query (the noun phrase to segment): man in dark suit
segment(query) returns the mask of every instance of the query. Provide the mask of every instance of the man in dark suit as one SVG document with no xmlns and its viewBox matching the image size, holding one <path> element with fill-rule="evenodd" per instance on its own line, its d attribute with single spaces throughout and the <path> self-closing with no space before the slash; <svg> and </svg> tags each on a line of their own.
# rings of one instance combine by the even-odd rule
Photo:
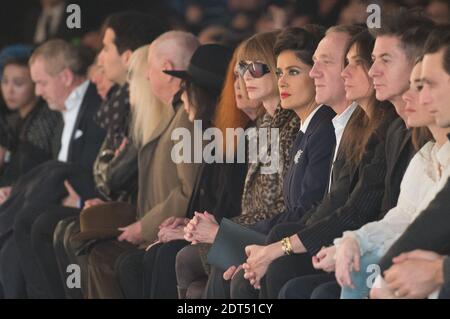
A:
<svg viewBox="0 0 450 319">
<path fill-rule="evenodd" d="M 380 269 L 383 274 L 388 287 L 390 291 L 387 295 L 378 289 L 372 289 L 371 296 L 375 298 L 382 298 L 392 294 L 398 298 L 425 298 L 434 291 L 442 288 L 439 298 L 450 298 L 450 240 L 450 224 L 448 220 L 448 212 L 450 205 L 450 180 L 445 180 L 440 191 L 429 205 L 408 228 L 384 256 L 380 263 Z M 437 124 L 442 127 L 450 127 L 450 110 L 448 103 L 450 96 L 450 27 L 437 27 L 427 40 L 422 70 L 423 88 L 420 94 L 420 102 L 434 114 Z"/>
<path fill-rule="evenodd" d="M 13 188 L 10 198 L 0 207 L 0 235 L 2 239 L 0 262 L 0 274 L 5 297 L 40 296 L 32 282 L 27 282 L 27 295 L 24 291 L 22 276 L 31 276 L 36 270 L 28 259 L 34 253 L 28 244 L 31 224 L 44 208 L 54 204 L 60 204 L 63 198 L 67 195 L 63 184 L 66 179 L 70 180 L 82 197 L 86 199 L 96 195 L 92 174 L 92 166 L 105 135 L 105 133 L 93 120 L 101 102 L 95 88 L 86 78 L 87 68 L 93 60 L 88 58 L 77 48 L 62 40 L 51 40 L 37 48 L 30 59 L 31 76 L 36 85 L 36 93 L 45 99 L 51 109 L 61 112 L 65 123 L 60 129 L 59 139 L 55 141 L 55 158 L 59 161 L 52 161 L 42 164 L 23 176 Z"/>
</svg>

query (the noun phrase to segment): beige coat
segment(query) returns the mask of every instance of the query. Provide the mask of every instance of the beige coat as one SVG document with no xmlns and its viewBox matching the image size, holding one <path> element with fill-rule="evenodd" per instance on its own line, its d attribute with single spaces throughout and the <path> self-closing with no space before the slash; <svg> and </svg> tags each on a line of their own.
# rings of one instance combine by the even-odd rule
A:
<svg viewBox="0 0 450 319">
<path fill-rule="evenodd" d="M 171 152 L 173 147 L 179 141 L 172 141 L 171 137 L 172 131 L 176 128 L 185 128 L 191 132 L 192 139 L 194 135 L 194 125 L 188 120 L 188 116 L 181 105 L 177 110 L 175 115 L 167 128 L 159 138 L 149 143 L 142 148 L 139 154 L 139 183 L 138 206 L 137 214 L 142 224 L 142 235 L 146 242 L 151 242 L 157 239 L 158 227 L 163 221 L 169 217 L 174 216 L 180 217 L 185 216 L 188 205 L 201 164 L 191 164 L 187 163 L 175 164 L 171 157 Z M 190 145 L 194 145 L 192 140 Z"/>
</svg>

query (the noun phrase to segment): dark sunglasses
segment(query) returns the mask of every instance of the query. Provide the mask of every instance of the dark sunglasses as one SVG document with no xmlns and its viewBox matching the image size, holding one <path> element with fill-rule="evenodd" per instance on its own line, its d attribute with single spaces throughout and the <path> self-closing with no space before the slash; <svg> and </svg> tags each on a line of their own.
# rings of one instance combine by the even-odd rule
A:
<svg viewBox="0 0 450 319">
<path fill-rule="evenodd" d="M 260 78 L 264 76 L 265 74 L 270 73 L 270 71 L 269 67 L 265 64 L 260 62 L 256 62 L 248 63 L 247 63 L 243 61 L 239 62 L 238 67 L 239 75 L 244 78 L 244 75 L 247 71 L 248 70 L 253 78 Z"/>
</svg>

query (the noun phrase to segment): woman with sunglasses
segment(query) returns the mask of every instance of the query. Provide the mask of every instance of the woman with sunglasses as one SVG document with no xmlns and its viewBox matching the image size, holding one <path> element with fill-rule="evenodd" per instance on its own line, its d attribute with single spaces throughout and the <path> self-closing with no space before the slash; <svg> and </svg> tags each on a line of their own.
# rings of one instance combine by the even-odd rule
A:
<svg viewBox="0 0 450 319">
<path fill-rule="evenodd" d="M 278 36 L 274 51 L 277 58 L 277 76 L 282 108 L 294 111 L 302 123 L 291 151 L 291 162 L 284 179 L 283 191 L 286 208 L 285 212 L 272 218 L 261 221 L 251 227 L 261 233 L 268 234 L 277 223 L 298 220 L 314 204 L 320 201 L 324 194 L 329 175 L 329 165 L 335 143 L 334 128 L 332 122 L 335 112 L 329 107 L 325 105 L 319 105 L 315 100 L 315 90 L 314 81 L 308 76 L 313 64 L 312 57 L 318 43 L 324 35 L 324 31 L 320 26 L 309 25 L 304 28 L 287 28 Z"/>
<path fill-rule="evenodd" d="M 243 94 L 247 94 L 250 100 L 257 100 L 261 102 L 266 112 L 258 129 L 265 128 L 269 134 L 271 128 L 279 128 L 279 171 L 272 174 L 261 174 L 261 168 L 265 166 L 261 161 L 250 163 L 242 200 L 242 213 L 235 221 L 244 224 L 252 224 L 256 222 L 280 214 L 285 208 L 282 190 L 283 178 L 290 161 L 290 152 L 295 138 L 298 132 L 300 121 L 293 111 L 281 108 L 276 75 L 276 62 L 273 50 L 279 31 L 258 34 L 245 41 L 238 52 L 238 67 Z M 201 235 L 196 231 L 187 232 L 195 236 L 191 239 L 196 240 L 195 235 Z M 205 238 L 211 243 L 216 235 Z M 217 232 L 218 225 L 214 231 Z"/>
</svg>

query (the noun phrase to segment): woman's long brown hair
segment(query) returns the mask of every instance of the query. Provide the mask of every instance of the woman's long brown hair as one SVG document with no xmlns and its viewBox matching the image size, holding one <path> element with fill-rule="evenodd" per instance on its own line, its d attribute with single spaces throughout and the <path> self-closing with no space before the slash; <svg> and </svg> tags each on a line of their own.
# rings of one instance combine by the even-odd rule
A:
<svg viewBox="0 0 450 319">
<path fill-rule="evenodd" d="M 385 116 L 387 108 L 380 107 L 382 103 L 377 101 L 375 97 L 375 91 L 373 91 L 370 97 L 367 110 L 365 112 L 360 106 L 355 110 L 343 134 L 340 147 L 346 160 L 353 165 L 357 165 L 363 157 L 369 138 L 378 127 Z M 353 37 L 350 41 L 346 51 L 347 53 L 355 45 L 358 56 L 363 60 L 363 66 L 367 74 L 368 80 L 371 81 L 368 75 L 368 71 L 372 64 L 371 54 L 375 41 L 368 31 L 364 30 Z"/>
</svg>

